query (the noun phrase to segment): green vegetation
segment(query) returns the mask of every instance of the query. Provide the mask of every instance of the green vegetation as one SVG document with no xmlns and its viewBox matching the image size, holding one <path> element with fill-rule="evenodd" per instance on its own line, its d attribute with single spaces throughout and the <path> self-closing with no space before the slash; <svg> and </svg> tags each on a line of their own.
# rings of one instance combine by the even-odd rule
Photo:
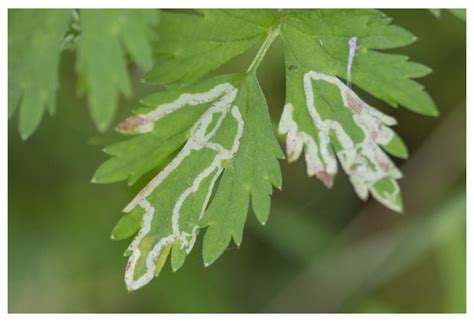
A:
<svg viewBox="0 0 474 322">
<path fill-rule="evenodd" d="M 10 121 L 9 167 L 10 311 L 148 311 L 465 311 L 465 192 L 465 145 L 458 143 L 465 138 L 465 77 L 465 24 L 452 15 L 435 13 L 439 20 L 424 11 L 335 10 L 215 10 L 181 11 L 135 10 L 10 10 L 9 15 L 9 116 L 20 120 L 18 128 Z M 406 294 L 387 296 L 389 282 L 410 280 L 403 276 L 416 265 L 426 270 L 436 265 L 439 282 L 428 284 L 430 295 L 445 289 L 450 298 L 436 298 L 428 303 L 414 296 L 414 303 L 405 304 Z M 118 280 L 120 261 L 116 243 L 105 243 L 115 214 L 125 205 L 124 213 L 111 233 L 114 240 L 134 239 L 123 254 L 129 257 L 124 279 L 129 290 L 141 288 L 160 273 L 160 278 L 145 289 L 127 296 Z M 25 287 L 30 279 L 32 289 L 52 289 L 64 296 L 31 305 Z M 439 113 L 423 86 L 414 79 L 430 74 L 431 69 L 407 58 L 423 61 L 437 72 L 423 81 L 441 108 L 439 118 L 418 117 L 412 112 L 436 117 Z M 120 185 L 94 186 L 87 183 L 100 161 L 100 145 L 109 156 L 94 173 L 93 183 L 129 182 L 130 188 Z M 106 287 L 90 304 L 85 298 L 94 283 Z M 198 289 L 212 287 L 212 292 L 203 296 L 187 289 L 190 282 Z M 235 244 L 242 249 L 234 256 L 229 252 L 210 268 L 206 268 Z M 117 118 L 125 120 L 117 124 L 116 132 L 97 135 L 96 130 L 107 131 Z M 37 128 L 45 111 L 54 113 L 58 115 Z M 287 166 L 277 138 L 285 142 L 286 158 L 296 166 Z M 354 196 L 366 201 L 370 195 L 387 208 L 372 203 L 362 204 Z M 50 266 L 61 257 L 76 268 L 68 273 L 69 264 Z M 30 262 L 40 263 L 37 272 L 31 276 Z M 88 104 L 95 130 L 83 110 Z M 427 24 L 437 31 L 437 37 L 424 31 Z M 72 286 L 72 271 L 82 277 Z M 115 298 L 115 304 L 103 302 L 102 296 Z M 21 144 L 15 132 L 30 140 Z M 404 217 L 390 214 L 391 210 L 407 213 Z M 297 302 L 298 294 L 307 294 L 307 300 Z M 87 96 L 85 100 L 76 97 L 76 89 Z M 442 80 L 454 79 L 449 89 Z M 191 250 L 202 245 L 203 255 Z M 322 182 L 304 178 L 307 173 Z M 388 154 L 408 161 L 392 160 Z M 118 100 L 120 92 L 129 100 Z M 34 163 L 24 155 L 35 155 Z"/>
</svg>

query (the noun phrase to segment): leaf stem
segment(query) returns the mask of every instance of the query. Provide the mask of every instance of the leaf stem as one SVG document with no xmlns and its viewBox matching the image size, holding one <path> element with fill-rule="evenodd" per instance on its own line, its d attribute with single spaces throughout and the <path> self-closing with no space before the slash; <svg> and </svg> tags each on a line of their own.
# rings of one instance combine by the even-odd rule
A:
<svg viewBox="0 0 474 322">
<path fill-rule="evenodd" d="M 268 35 L 264 42 L 263 42 L 256 55 L 254 59 L 249 66 L 246 72 L 246 74 L 248 74 L 255 73 L 264 57 L 266 53 L 270 46 L 276 38 L 280 33 L 280 23 L 276 25 L 276 26 Z"/>
</svg>

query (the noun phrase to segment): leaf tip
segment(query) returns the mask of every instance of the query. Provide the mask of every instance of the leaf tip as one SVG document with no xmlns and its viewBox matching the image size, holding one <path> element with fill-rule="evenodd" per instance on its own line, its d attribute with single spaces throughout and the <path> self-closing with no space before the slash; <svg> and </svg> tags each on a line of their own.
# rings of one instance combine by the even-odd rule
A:
<svg viewBox="0 0 474 322">
<path fill-rule="evenodd" d="M 32 132 L 30 131 L 20 131 L 20 138 L 24 141 L 26 141 L 32 134 Z"/>
<path fill-rule="evenodd" d="M 401 204 L 394 206 L 390 208 L 392 210 L 398 214 L 402 215 L 406 214 L 404 212 L 403 205 Z"/>
<path fill-rule="evenodd" d="M 115 131 L 116 131 L 122 134 L 140 134 L 152 131 L 154 127 L 153 121 L 149 119 L 144 116 L 139 115 L 135 115 L 129 117 L 115 127 Z"/>
<path fill-rule="evenodd" d="M 409 158 L 410 154 L 408 149 L 405 145 L 404 148 L 398 156 L 400 158 L 405 160 Z"/>
<path fill-rule="evenodd" d="M 319 171 L 317 172 L 316 173 L 316 177 L 323 182 L 323 183 L 326 187 L 326 188 L 330 189 L 332 188 L 334 184 L 334 180 L 335 174 L 324 171 Z"/>
<path fill-rule="evenodd" d="M 437 117 L 441 114 L 440 113 L 438 109 L 433 109 L 431 112 L 430 116 Z"/>
<path fill-rule="evenodd" d="M 103 122 L 105 121 L 96 121 L 96 127 L 99 132 L 102 133 L 106 132 L 109 126 L 110 121 Z"/>
</svg>

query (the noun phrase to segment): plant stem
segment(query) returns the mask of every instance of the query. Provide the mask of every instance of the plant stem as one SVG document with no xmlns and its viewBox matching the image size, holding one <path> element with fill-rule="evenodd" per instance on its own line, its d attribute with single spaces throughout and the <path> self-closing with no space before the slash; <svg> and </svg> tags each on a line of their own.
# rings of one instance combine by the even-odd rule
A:
<svg viewBox="0 0 474 322">
<path fill-rule="evenodd" d="M 255 73 L 267 51 L 275 39 L 280 33 L 280 24 L 277 24 L 270 34 L 269 32 L 267 37 L 259 49 L 254 59 L 251 63 L 246 72 L 246 74 L 248 74 Z"/>
</svg>

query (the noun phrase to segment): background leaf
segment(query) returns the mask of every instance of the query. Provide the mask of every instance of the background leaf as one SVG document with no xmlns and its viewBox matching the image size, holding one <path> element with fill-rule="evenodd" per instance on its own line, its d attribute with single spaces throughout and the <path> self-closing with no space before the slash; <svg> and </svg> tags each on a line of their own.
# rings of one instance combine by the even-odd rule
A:
<svg viewBox="0 0 474 322">
<path fill-rule="evenodd" d="M 111 125 L 117 106 L 119 92 L 128 97 L 131 93 L 127 67 L 127 54 L 136 63 L 145 70 L 149 69 L 152 64 L 151 48 L 152 28 L 156 22 L 158 10 L 102 10 L 80 9 L 81 36 L 78 51 L 78 71 L 88 95 L 88 101 L 93 120 L 100 131 L 104 131 Z"/>
<path fill-rule="evenodd" d="M 11 9 L 9 13 L 8 28 L 9 32 L 8 37 L 8 115 L 12 116 L 16 109 L 19 108 L 19 131 L 23 140 L 27 139 L 37 128 L 46 109 L 51 114 L 55 113 L 56 99 L 56 93 L 58 86 L 58 68 L 63 38 L 67 30 L 71 14 L 70 10 L 57 10 Z"/>
<path fill-rule="evenodd" d="M 53 115 L 56 104 L 56 91 L 58 87 L 58 69 L 62 49 L 78 50 L 77 69 L 82 81 L 82 90 L 86 92 L 93 120 L 100 131 L 105 131 L 110 125 L 117 108 L 119 92 L 128 97 L 131 93 L 128 71 L 129 61 L 138 65 L 146 71 L 153 65 L 152 52 L 153 27 L 157 22 L 159 10 L 131 10 L 127 9 L 113 10 L 101 10 L 83 9 L 79 10 L 39 9 L 32 10 L 14 9 L 9 11 L 9 117 L 13 115 L 17 107 L 20 106 L 19 131 L 23 139 L 28 138 L 38 126 L 46 109 Z"/>
</svg>

